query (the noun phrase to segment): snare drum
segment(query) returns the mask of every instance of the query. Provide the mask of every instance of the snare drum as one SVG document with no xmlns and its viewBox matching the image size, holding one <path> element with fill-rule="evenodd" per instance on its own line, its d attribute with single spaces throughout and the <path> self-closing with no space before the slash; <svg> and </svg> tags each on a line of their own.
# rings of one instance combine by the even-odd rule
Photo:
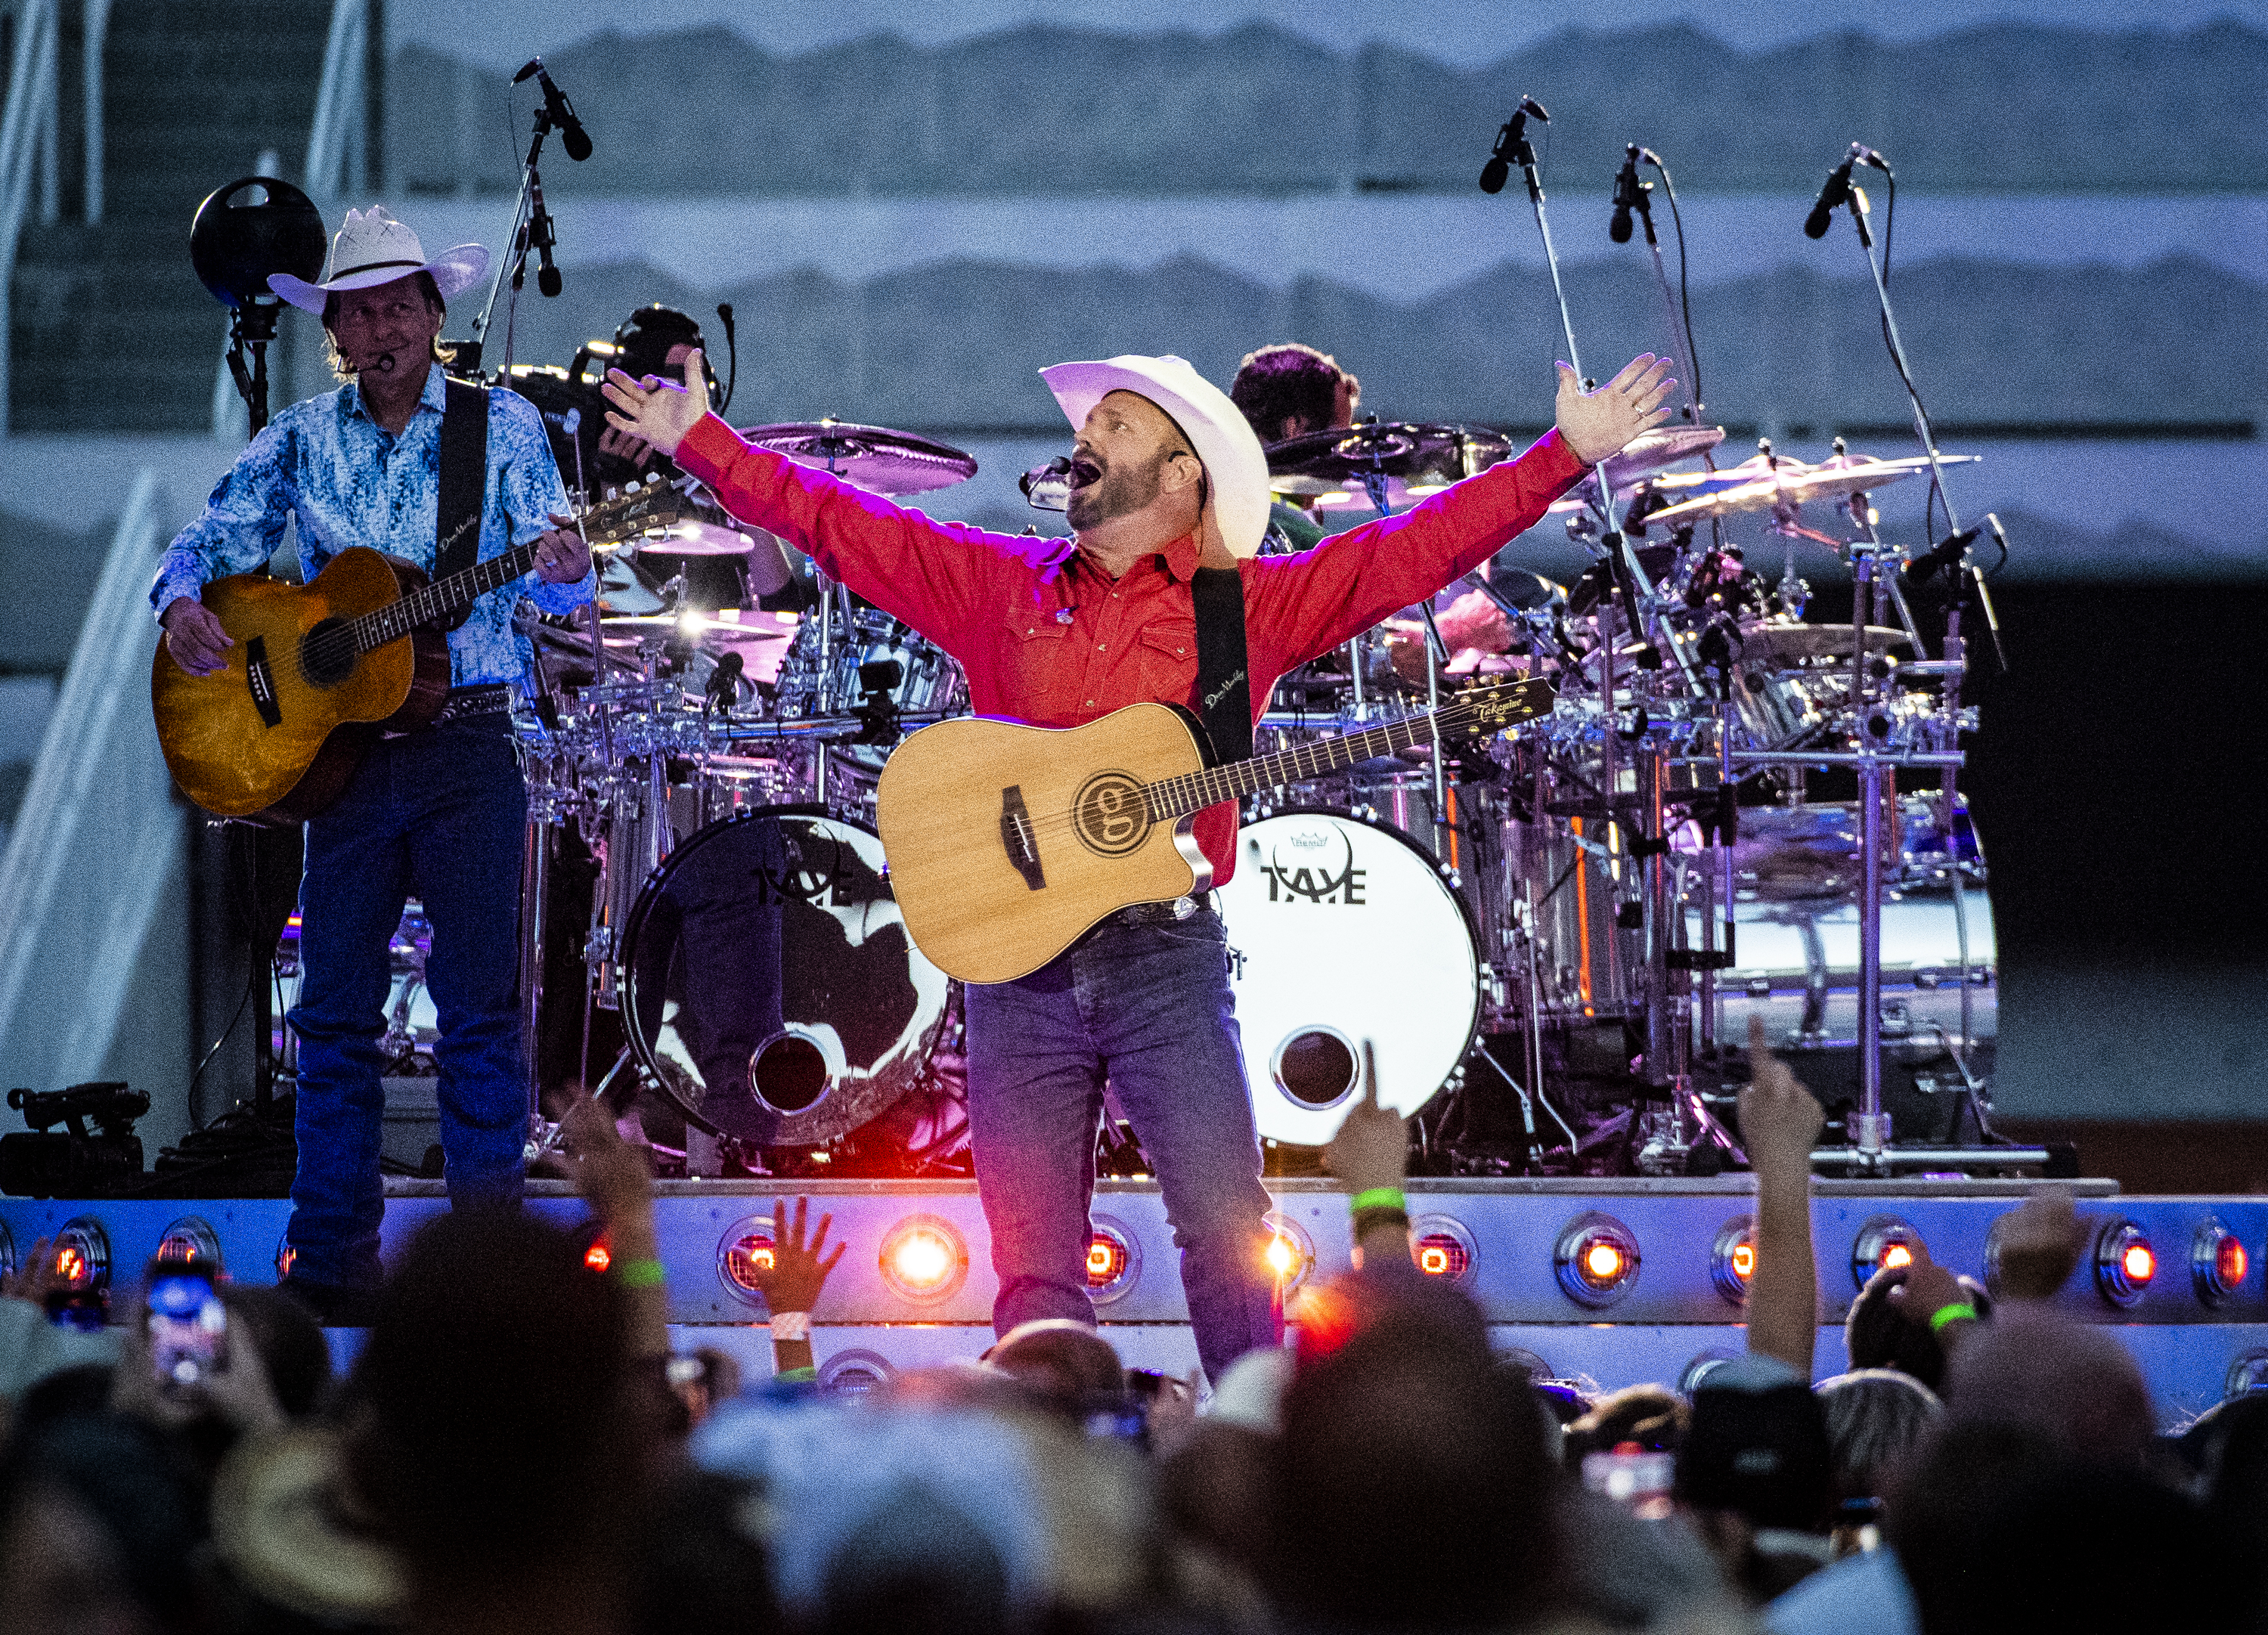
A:
<svg viewBox="0 0 2268 1635">
<path fill-rule="evenodd" d="M 709 826 L 678 848 L 647 880 L 629 918 L 623 955 L 623 1011 L 633 1049 L 666 1092 L 696 1123 L 760 1145 L 820 1144 L 849 1133 L 890 1108 L 919 1080 L 946 1018 L 950 980 L 913 948 L 884 875 L 880 840 L 868 827 L 805 809 L 770 808 Z"/>
<path fill-rule="evenodd" d="M 1478 958 L 1471 921 L 1443 873 L 1423 850 L 1390 829 L 1328 810 L 1296 810 L 1254 821 L 1241 831 L 1236 874 L 1218 894 L 1227 932 L 1232 983 L 1256 1121 L 1262 1138 L 1285 1144 L 1319 1145 L 1331 1138 L 1359 1094 L 1364 1047 L 1373 1047 L 1381 1104 L 1406 1116 L 1426 1106 L 1464 1059 L 1479 1020 Z"/>
</svg>

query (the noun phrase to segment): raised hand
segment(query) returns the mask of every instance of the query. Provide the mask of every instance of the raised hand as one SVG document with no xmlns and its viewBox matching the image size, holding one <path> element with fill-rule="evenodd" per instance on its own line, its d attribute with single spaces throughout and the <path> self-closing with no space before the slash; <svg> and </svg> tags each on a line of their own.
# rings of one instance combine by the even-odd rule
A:
<svg viewBox="0 0 2268 1635">
<path fill-rule="evenodd" d="M 1823 1124 L 1823 1109 L 1786 1064 L 1770 1050 L 1761 1019 L 1749 1018 L 1749 1058 L 1752 1078 L 1738 1099 L 1742 1140 L 1756 1171 L 1796 1172 L 1808 1177 L 1811 1152 Z"/>
<path fill-rule="evenodd" d="M 2029 1197 L 1999 1228 L 1998 1256 L 1998 1291 L 2004 1300 L 2051 1300 L 2070 1277 L 2085 1253 L 2096 1223 L 2078 1217 L 2071 1193 L 2064 1188 L 2046 1188 Z"/>
<path fill-rule="evenodd" d="M 825 1282 L 849 1248 L 847 1241 L 836 1244 L 831 1255 L 822 1256 L 831 1223 L 831 1214 L 821 1214 L 817 1229 L 806 1243 L 807 1198 L 798 1198 L 791 1224 L 784 1201 L 775 1200 L 773 1267 L 753 1266 L 752 1274 L 772 1314 L 812 1311 Z"/>
<path fill-rule="evenodd" d="M 1380 1188 L 1400 1189 L 1406 1176 L 1408 1134 L 1404 1117 L 1380 1105 L 1373 1073 L 1365 1072 L 1363 1094 L 1348 1113 L 1325 1149 L 1325 1161 L 1331 1173 L 1341 1180 L 1351 1197 Z"/>
<path fill-rule="evenodd" d="M 674 456 L 681 440 L 709 410 L 708 391 L 700 350 L 689 352 L 683 371 L 688 384 L 682 386 L 652 375 L 638 382 L 620 370 L 609 370 L 601 389 L 612 406 L 607 416 L 608 425 L 617 431 L 633 435 L 665 455 Z"/>
<path fill-rule="evenodd" d="M 1565 443 L 1585 465 L 1594 465 L 1621 450 L 1641 433 L 1667 419 L 1671 412 L 1664 401 L 1676 383 L 1667 376 L 1669 361 L 1647 353 L 1632 360 L 1615 378 L 1594 392 L 1585 393 L 1573 369 L 1564 361 L 1555 365 L 1559 373 L 1555 420 Z"/>
<path fill-rule="evenodd" d="M 53 1241 L 43 1236 L 37 1241 L 15 1273 L 0 1275 L 0 1298 L 18 1299 L 44 1307 L 47 1293 L 57 1284 Z"/>
</svg>

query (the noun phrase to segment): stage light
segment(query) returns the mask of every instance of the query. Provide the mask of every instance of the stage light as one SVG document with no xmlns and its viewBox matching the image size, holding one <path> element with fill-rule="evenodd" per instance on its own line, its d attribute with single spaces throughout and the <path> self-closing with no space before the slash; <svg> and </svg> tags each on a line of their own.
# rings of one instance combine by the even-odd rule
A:
<svg viewBox="0 0 2268 1635">
<path fill-rule="evenodd" d="M 1563 1290 L 1577 1303 L 1591 1308 L 1603 1307 L 1619 1300 L 1634 1283 L 1641 1261 L 1638 1241 L 1628 1227 L 1611 1216 L 1594 1212 L 1579 1216 L 1563 1229 L 1555 1251 L 1556 1270 Z"/>
<path fill-rule="evenodd" d="M 1443 1214 L 1421 1215 L 1412 1221 L 1413 1259 L 1421 1274 L 1454 1282 L 1465 1281 L 1477 1260 L 1477 1246 L 1472 1234 L 1462 1222 Z"/>
<path fill-rule="evenodd" d="M 153 1258 L 163 1263 L 177 1263 L 197 1259 L 207 1261 L 217 1270 L 223 1266 L 223 1258 L 217 1234 L 209 1224 L 198 1217 L 189 1216 L 176 1219 L 165 1229 L 154 1251 Z"/>
<path fill-rule="evenodd" d="M 1093 1220 L 1085 1267 L 1089 1298 L 1097 1304 L 1106 1304 L 1122 1298 L 1134 1286 L 1139 1277 L 1141 1259 L 1138 1243 L 1133 1233 L 1123 1224 L 1107 1216 L 1095 1216 Z"/>
<path fill-rule="evenodd" d="M 288 1234 L 279 1239 L 274 1258 L 274 1263 L 278 1283 L 287 1280 L 296 1261 L 296 1250 L 290 1242 Z"/>
<path fill-rule="evenodd" d="M 109 1286 L 112 1268 L 109 1241 L 102 1226 L 92 1218 L 82 1217 L 70 1220 L 56 1233 L 52 1248 L 52 1273 L 56 1283 L 75 1293 L 99 1291 Z"/>
<path fill-rule="evenodd" d="M 2099 1292 L 2108 1303 L 2123 1308 L 2135 1306 L 2141 1299 L 2157 1268 L 2154 1252 L 2143 1228 L 2130 1219 L 2110 1218 L 2098 1232 L 2095 1248 L 2095 1279 Z"/>
<path fill-rule="evenodd" d="M 2231 1365 L 2225 1377 L 2225 1396 L 2234 1397 L 2257 1391 L 2268 1390 L 2268 1350 L 2254 1350 L 2238 1358 Z"/>
<path fill-rule="evenodd" d="M 880 1354 L 863 1349 L 851 1349 L 835 1353 L 819 1366 L 816 1381 L 818 1390 L 822 1396 L 847 1399 L 861 1398 L 891 1380 L 896 1371 Z"/>
<path fill-rule="evenodd" d="M 960 1289 L 968 1271 L 968 1256 L 962 1235 L 950 1222 L 933 1215 L 917 1214 L 902 1219 L 893 1226 L 884 1239 L 877 1259 L 881 1276 L 892 1292 L 906 1300 L 926 1304 L 943 1300 Z"/>
<path fill-rule="evenodd" d="M 585 1267 L 594 1272 L 603 1274 L 611 1268 L 611 1251 L 604 1238 L 593 1241 L 586 1248 L 583 1257 Z"/>
<path fill-rule="evenodd" d="M 750 1216 L 734 1223 L 720 1237 L 717 1256 L 718 1279 L 727 1293 L 740 1303 L 761 1309 L 766 1306 L 755 1274 L 773 1270 L 776 1252 L 770 1216 Z"/>
<path fill-rule="evenodd" d="M 2249 1257 L 2241 1239 L 2215 1219 L 2209 1219 L 2199 1226 L 2193 1239 L 2191 1263 L 2193 1282 L 2199 1300 L 2209 1307 L 2218 1307 L 2237 1293 L 2249 1272 Z"/>
<path fill-rule="evenodd" d="M 1743 1214 L 1728 1220 L 1718 1235 L 1712 1251 L 1712 1280 L 1720 1297 L 1734 1307 L 1744 1307 L 1756 1264 L 1753 1218 Z"/>
<path fill-rule="evenodd" d="M 1306 1231 L 1282 1212 L 1271 1210 L 1263 1216 L 1263 1223 L 1271 1234 L 1263 1251 L 1263 1258 L 1278 1286 L 1279 1297 L 1287 1298 L 1305 1284 L 1315 1266 L 1316 1255 L 1313 1241 Z"/>
<path fill-rule="evenodd" d="M 1704 1351 L 1690 1359 L 1681 1372 L 1676 1387 L 1679 1394 L 1690 1399 L 1712 1374 L 1733 1359 L 1730 1354 L 1719 1351 Z"/>
<path fill-rule="evenodd" d="M 1920 1235 L 1910 1223 L 1898 1217 L 1884 1215 L 1870 1218 L 1861 1227 L 1854 1241 L 1851 1265 L 1855 1287 L 1862 1291 L 1877 1270 L 1909 1267 L 1914 1261 L 1914 1246 L 1921 1241 Z"/>
</svg>

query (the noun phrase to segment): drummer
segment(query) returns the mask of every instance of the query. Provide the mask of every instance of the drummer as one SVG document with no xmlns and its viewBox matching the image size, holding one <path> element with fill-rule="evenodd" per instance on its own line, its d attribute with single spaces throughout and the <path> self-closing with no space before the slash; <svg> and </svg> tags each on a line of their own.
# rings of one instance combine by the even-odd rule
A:
<svg viewBox="0 0 2268 1635">
<path fill-rule="evenodd" d="M 1243 357 L 1228 391 L 1231 399 L 1265 446 L 1322 431 L 1351 427 L 1361 401 L 1361 382 L 1330 355 L 1301 342 L 1287 342 L 1262 347 Z M 1436 615 L 1454 674 L 1503 666 L 1488 661 L 1508 652 L 1513 639 L 1506 617 L 1488 597 L 1475 590 L 1458 598 Z M 1270 543 L 1294 551 L 1307 549 L 1325 535 L 1311 513 L 1312 504 L 1278 496 L 1270 511 Z M 1413 620 L 1391 622 L 1386 626 L 1388 654 L 1398 674 L 1421 687 L 1426 679 L 1423 626 Z"/>
<path fill-rule="evenodd" d="M 712 519 L 754 540 L 754 549 L 745 556 L 670 552 L 666 540 L 647 545 L 643 554 L 669 561 L 687 579 L 688 605 L 711 608 L 776 602 L 787 592 L 783 606 L 794 607 L 792 560 L 784 545 L 775 535 L 731 519 L 719 509 Z M 698 322 L 684 312 L 655 302 L 636 308 L 615 331 L 613 365 L 638 379 L 652 376 L 682 385 L 688 359 L 701 355 L 703 378 L 712 399 L 718 395 L 718 383 L 705 360 L 705 339 Z M 632 434 L 605 425 L 602 405 L 596 417 L 602 426 L 592 469 L 602 487 L 658 475 L 673 482 L 681 475 L 675 463 Z"/>
</svg>

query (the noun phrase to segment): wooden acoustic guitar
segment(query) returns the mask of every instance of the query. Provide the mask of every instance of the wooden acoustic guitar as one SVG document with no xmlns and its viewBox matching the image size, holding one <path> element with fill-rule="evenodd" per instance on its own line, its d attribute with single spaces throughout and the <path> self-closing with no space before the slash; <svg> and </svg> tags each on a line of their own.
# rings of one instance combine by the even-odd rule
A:
<svg viewBox="0 0 2268 1635">
<path fill-rule="evenodd" d="M 377 734 L 426 725 L 438 714 L 452 682 L 445 621 L 481 595 L 519 579 L 534 563 L 534 541 L 436 582 L 406 559 L 359 546 L 342 550 L 312 582 L 298 586 L 256 573 L 216 578 L 203 587 L 201 599 L 233 640 L 225 668 L 197 677 L 181 669 L 161 640 L 153 660 L 151 694 L 156 726 L 166 763 L 178 786 L 200 807 L 219 815 L 295 823 L 321 810 L 337 797 Z M 686 501 L 675 490 L 659 482 L 596 505 L 578 519 L 578 532 L 594 548 L 661 526 L 679 516 Z"/>
<path fill-rule="evenodd" d="M 1253 760 L 1210 766 L 1195 716 L 1179 705 L 1135 703 L 1080 727 L 1053 730 L 980 717 L 943 721 L 915 732 L 892 754 L 879 781 L 877 821 L 904 926 L 923 954 L 952 976 L 973 983 L 1008 982 L 1043 966 L 1106 916 L 1134 903 L 1169 900 L 1210 889 L 1212 871 L 1192 836 L 1195 815 L 1204 807 L 1433 741 L 1489 734 L 1548 711 L 1556 697 L 1553 684 L 1542 679 L 1470 686 L 1435 711 Z"/>
</svg>

